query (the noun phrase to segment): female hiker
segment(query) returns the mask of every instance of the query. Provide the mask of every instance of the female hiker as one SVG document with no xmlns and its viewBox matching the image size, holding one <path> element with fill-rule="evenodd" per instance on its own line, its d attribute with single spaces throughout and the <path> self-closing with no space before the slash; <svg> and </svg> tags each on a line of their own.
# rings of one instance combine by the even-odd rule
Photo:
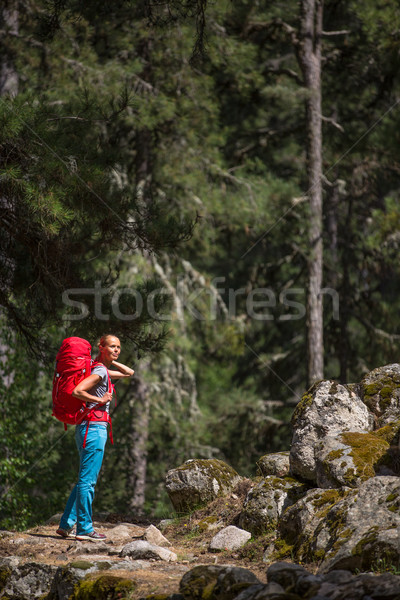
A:
<svg viewBox="0 0 400 600">
<path fill-rule="evenodd" d="M 99 345 L 99 353 L 91 369 L 91 374 L 80 382 L 72 392 L 73 396 L 85 402 L 87 407 L 92 409 L 86 420 L 76 426 L 75 437 L 80 459 L 78 480 L 70 495 L 56 533 L 63 537 L 68 537 L 76 523 L 76 540 L 104 540 L 106 536 L 95 531 L 92 520 L 92 505 L 96 483 L 101 468 L 107 436 L 107 423 L 110 423 L 109 409 L 112 398 L 112 388 L 110 378 L 117 379 L 132 376 L 135 371 L 117 361 L 121 350 L 119 339 L 112 335 L 104 335 L 101 339 Z"/>
</svg>

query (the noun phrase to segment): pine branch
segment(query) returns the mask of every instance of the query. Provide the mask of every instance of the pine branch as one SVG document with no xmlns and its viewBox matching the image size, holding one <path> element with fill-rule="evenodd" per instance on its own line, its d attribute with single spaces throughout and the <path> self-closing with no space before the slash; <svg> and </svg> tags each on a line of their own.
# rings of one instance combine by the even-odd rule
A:
<svg viewBox="0 0 400 600">
<path fill-rule="evenodd" d="M 296 72 L 291 69 L 285 68 L 275 68 L 277 69 L 267 67 L 265 70 L 266 72 L 271 73 L 277 75 L 286 75 L 295 80 L 300 86 L 304 86 L 304 81 Z"/>
<path fill-rule="evenodd" d="M 321 116 L 322 121 L 329 123 L 333 124 L 332 125 L 343 133 L 344 133 L 344 128 L 331 117 L 326 117 L 322 115 Z"/>
<path fill-rule="evenodd" d="M 277 18 L 270 21 L 263 22 L 249 21 L 245 29 L 245 33 L 251 33 L 252 31 L 269 30 L 280 29 L 289 37 L 291 41 L 294 46 L 298 46 L 300 42 L 298 38 L 296 29 L 290 25 L 279 18 Z"/>
<path fill-rule="evenodd" d="M 351 31 L 349 30 L 340 30 L 338 31 L 323 31 L 321 32 L 323 36 L 329 36 L 346 35 L 351 33 Z"/>
</svg>

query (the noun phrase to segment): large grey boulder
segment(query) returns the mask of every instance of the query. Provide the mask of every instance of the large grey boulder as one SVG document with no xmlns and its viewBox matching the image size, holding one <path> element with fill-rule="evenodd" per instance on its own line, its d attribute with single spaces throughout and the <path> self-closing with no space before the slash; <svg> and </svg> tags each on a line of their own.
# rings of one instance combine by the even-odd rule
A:
<svg viewBox="0 0 400 600">
<path fill-rule="evenodd" d="M 248 493 L 239 518 L 239 525 L 255 535 L 259 535 L 275 528 L 279 518 L 287 507 L 293 504 L 303 495 L 307 492 L 308 487 L 292 478 L 280 478 L 273 476 L 268 476 L 254 486 Z"/>
<path fill-rule="evenodd" d="M 375 417 L 376 424 L 376 428 L 392 423 L 400 419 L 400 364 L 395 363 L 377 368 L 367 374 L 360 383 L 360 394 L 363 401 Z"/>
<path fill-rule="evenodd" d="M 262 456 L 257 462 L 257 468 L 258 474 L 262 477 L 266 477 L 270 475 L 280 477 L 284 477 L 288 475 L 290 467 L 289 452 L 282 452 L 272 453 Z"/>
<path fill-rule="evenodd" d="M 296 407 L 292 419 L 293 436 L 290 452 L 290 466 L 291 474 L 312 482 L 316 483 L 317 478 L 315 456 L 315 450 L 318 443 L 328 435 L 335 435 L 348 431 L 364 433 L 372 431 L 374 424 L 372 415 L 363 402 L 355 393 L 356 386 L 346 386 L 327 380 L 318 383 L 311 387 Z"/>
<path fill-rule="evenodd" d="M 183 512 L 191 510 L 202 504 L 209 502 L 220 496 L 225 495 L 230 492 L 241 479 L 237 472 L 231 467 L 222 461 L 215 459 L 193 459 L 187 461 L 179 467 L 168 471 L 165 482 L 167 492 L 173 506 L 176 511 Z"/>
<path fill-rule="evenodd" d="M 309 492 L 293 506 L 289 507 L 280 520 L 280 533 L 287 543 L 293 545 L 293 552 L 297 559 L 303 561 L 320 561 L 319 573 L 324 573 L 334 569 L 359 570 L 371 569 L 378 560 L 383 558 L 388 562 L 397 563 L 400 553 L 400 479 L 392 476 L 383 476 L 370 478 L 356 489 L 345 488 L 333 490 L 314 489 Z"/>
</svg>

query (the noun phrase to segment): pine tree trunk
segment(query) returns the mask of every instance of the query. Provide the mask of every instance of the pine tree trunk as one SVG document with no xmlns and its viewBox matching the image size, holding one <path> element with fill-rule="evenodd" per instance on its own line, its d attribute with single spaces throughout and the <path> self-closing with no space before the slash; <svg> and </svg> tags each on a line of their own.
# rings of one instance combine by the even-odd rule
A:
<svg viewBox="0 0 400 600">
<path fill-rule="evenodd" d="M 18 4 L 16 0 L 3 0 L 0 9 L 0 28 L 3 32 L 0 45 L 0 51 L 1 55 L 0 62 L 0 96 L 10 95 L 15 97 L 18 93 L 18 86 L 19 80 L 14 61 L 14 54 L 7 43 L 8 32 L 11 34 L 18 34 L 19 19 Z"/>
<path fill-rule="evenodd" d="M 129 499 L 128 502 L 128 508 L 129 512 L 142 513 L 145 501 L 145 489 L 147 466 L 147 448 L 150 406 L 150 399 L 147 385 L 141 377 L 135 376 L 132 381 L 132 391 L 133 395 L 129 403 L 130 426 L 128 436 L 127 444 L 128 448 L 127 475 L 126 485 Z"/>
<path fill-rule="evenodd" d="M 300 24 L 299 57 L 306 87 L 309 93 L 306 103 L 307 131 L 307 161 L 308 193 L 310 210 L 309 235 L 310 253 L 308 269 L 307 310 L 307 377 L 309 386 L 318 379 L 323 379 L 323 309 L 321 289 L 322 285 L 323 258 L 322 221 L 322 138 L 321 89 L 321 47 L 323 0 L 301 0 L 301 20 Z"/>
</svg>

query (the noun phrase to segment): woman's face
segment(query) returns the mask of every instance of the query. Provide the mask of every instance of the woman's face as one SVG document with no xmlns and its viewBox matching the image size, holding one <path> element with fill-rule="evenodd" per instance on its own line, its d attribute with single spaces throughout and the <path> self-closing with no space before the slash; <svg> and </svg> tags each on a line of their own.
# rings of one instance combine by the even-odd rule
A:
<svg viewBox="0 0 400 600">
<path fill-rule="evenodd" d="M 109 335 L 111 336 L 107 336 L 103 343 L 99 347 L 100 353 L 103 360 L 110 363 L 114 360 L 117 360 L 119 356 L 121 350 L 120 341 L 117 337 Z"/>
</svg>

